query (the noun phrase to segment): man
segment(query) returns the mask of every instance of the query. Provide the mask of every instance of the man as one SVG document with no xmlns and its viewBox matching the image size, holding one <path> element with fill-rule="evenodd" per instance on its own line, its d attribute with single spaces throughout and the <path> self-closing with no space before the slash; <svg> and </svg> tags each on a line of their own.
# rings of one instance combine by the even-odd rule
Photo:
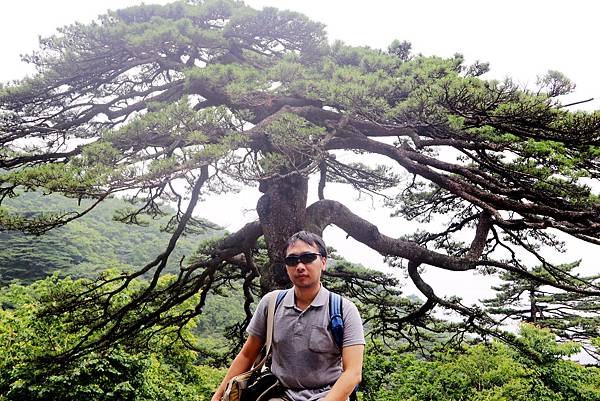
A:
<svg viewBox="0 0 600 401">
<path fill-rule="evenodd" d="M 344 338 L 342 350 L 338 348 L 328 327 L 330 319 L 329 308 L 329 291 L 320 284 L 321 273 L 326 269 L 327 253 L 324 241 L 317 235 L 303 230 L 291 236 L 286 245 L 285 260 L 287 273 L 293 285 L 292 289 L 287 291 L 275 314 L 274 322 L 271 369 L 286 389 L 281 398 L 271 400 L 312 401 L 346 401 L 361 379 L 363 353 L 365 344 L 362 323 L 356 306 L 346 298 L 342 300 L 344 327 Z M 242 349 L 232 363 L 223 381 L 214 395 L 211 401 L 219 401 L 229 380 L 233 377 L 250 369 L 265 342 L 267 309 L 269 296 L 267 294 L 260 302 L 247 330 L 249 336 Z"/>
</svg>

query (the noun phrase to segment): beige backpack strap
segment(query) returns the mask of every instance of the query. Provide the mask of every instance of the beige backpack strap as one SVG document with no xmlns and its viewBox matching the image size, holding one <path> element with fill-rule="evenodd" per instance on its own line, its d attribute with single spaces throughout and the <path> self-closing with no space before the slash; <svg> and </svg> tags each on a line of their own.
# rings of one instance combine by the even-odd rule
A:
<svg viewBox="0 0 600 401">
<path fill-rule="evenodd" d="M 269 299 L 267 318 L 267 324 L 266 341 L 265 345 L 266 349 L 266 356 L 270 353 L 272 342 L 273 330 L 274 320 L 274 316 L 276 305 L 276 299 L 279 291 L 273 291 Z"/>
<path fill-rule="evenodd" d="M 274 316 L 276 305 L 276 299 L 279 291 L 274 291 L 270 294 L 267 312 L 267 326 L 265 342 L 265 354 L 264 358 L 257 363 L 259 356 L 255 362 L 254 368 L 261 368 L 265 364 L 267 360 L 270 355 L 272 343 L 273 328 L 274 322 Z"/>
</svg>

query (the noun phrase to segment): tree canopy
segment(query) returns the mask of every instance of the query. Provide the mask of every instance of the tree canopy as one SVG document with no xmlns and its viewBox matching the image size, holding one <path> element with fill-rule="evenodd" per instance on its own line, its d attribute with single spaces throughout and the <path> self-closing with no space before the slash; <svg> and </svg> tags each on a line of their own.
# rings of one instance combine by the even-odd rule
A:
<svg viewBox="0 0 600 401">
<path fill-rule="evenodd" d="M 197 364 L 197 354 L 188 348 L 172 333 L 162 336 L 155 336 L 140 347 L 134 339 L 103 352 L 86 354 L 83 358 L 65 363 L 48 359 L 49 353 L 72 347 L 88 332 L 85 321 L 74 322 L 71 315 L 49 315 L 40 319 L 39 310 L 45 308 L 44 300 L 52 294 L 84 289 L 91 279 L 60 279 L 55 275 L 25 286 L 15 284 L 0 288 L 0 400 L 65 400 L 72 401 L 84 399 L 97 401 L 122 400 L 209 400 L 224 375 L 225 371 Z M 180 332 L 181 337 L 194 342 L 199 342 L 193 334 L 190 325 Z M 134 293 L 137 287 L 145 285 L 144 280 L 136 280 L 131 287 L 123 292 L 124 297 Z M 162 277 L 160 286 L 174 277 Z M 179 308 L 186 308 L 185 302 Z M 105 274 L 115 274 L 114 270 Z"/>
<path fill-rule="evenodd" d="M 94 287 L 56 302 L 56 313 L 98 304 L 91 330 L 116 322 L 100 339 L 92 334 L 74 348 L 73 353 L 110 344 L 154 324 L 172 324 L 174 315 L 167 312 L 200 293 L 197 303 L 177 316 L 182 322 L 201 313 L 207 296 L 236 282 L 242 285 L 248 315 L 253 296 L 289 284 L 283 265 L 283 243 L 293 233 L 303 228 L 320 233 L 331 224 L 388 258 L 390 264 L 406 272 L 426 300 L 422 303 L 401 302 L 394 291 L 380 291 L 392 282 L 380 276 L 349 270 L 332 270 L 331 275 L 345 279 L 345 290 L 366 305 L 382 306 L 365 317 L 374 329 L 399 333 L 423 327 L 436 331 L 432 312 L 437 306 L 462 314 L 462 330 L 501 335 L 496 320 L 479 308 L 463 305 L 458 297 L 441 297 L 421 276 L 422 267 L 455 271 L 506 272 L 560 292 L 590 296 L 600 296 L 599 279 L 574 273 L 567 265 L 553 263 L 546 249 L 560 249 L 563 238 L 574 237 L 596 247 L 600 242 L 600 201 L 593 188 L 599 178 L 600 112 L 572 112 L 558 100 L 575 86 L 555 70 L 540 78 L 536 89 L 521 88 L 510 80 L 484 80 L 487 64 L 466 65 L 460 54 L 448 59 L 411 55 L 409 42 L 393 41 L 387 51 L 328 42 L 322 25 L 294 12 L 268 8 L 258 11 L 234 1 L 208 0 L 137 6 L 101 15 L 96 23 L 67 25 L 41 41 L 39 50 L 23 58 L 38 69 L 33 76 L 0 87 L 0 228 L 39 235 L 78 218 L 115 194 L 142 205 L 122 212 L 121 221 L 135 225 L 142 215 L 161 216 L 164 201 L 178 208 L 170 221 L 171 239 L 164 250 L 136 272 L 98 280 Z M 207 195 L 247 186 L 257 186 L 262 194 L 256 206 L 259 219 L 220 239 L 202 244 L 200 256 L 181 268 L 177 278 L 164 287 L 156 286 L 179 238 L 204 224 L 193 216 Z M 393 216 L 423 223 L 416 232 L 382 233 L 373 223 L 355 214 L 349 206 L 326 197 L 334 182 L 382 198 Z M 6 199 L 31 190 L 58 192 L 78 200 L 91 199 L 84 207 L 39 214 L 10 211 L 3 206 Z M 150 274 L 154 278 L 124 305 L 116 300 L 136 277 Z M 544 270 L 528 270 L 522 255 L 534 256 Z M 316 186 L 320 200 L 307 205 L 308 184 Z M 441 222 L 441 229 L 427 230 L 431 221 Z M 352 163 L 339 156 L 353 153 Z"/>
<path fill-rule="evenodd" d="M 511 272 L 502 272 L 499 277 L 505 282 L 493 289 L 497 291 L 495 298 L 482 301 L 487 309 L 487 311 L 504 319 L 510 319 L 524 321 L 551 329 L 553 333 L 563 340 L 581 341 L 586 352 L 595 358 L 599 359 L 597 349 L 588 340 L 598 337 L 598 330 L 600 326 L 600 317 L 598 313 L 598 297 L 569 292 L 557 292 L 530 278 L 524 278 Z M 581 264 L 577 261 L 573 263 L 560 265 L 561 271 L 570 272 Z M 533 269 L 532 273 L 537 276 L 547 276 L 551 273 L 545 271 L 545 266 L 538 266 Z M 584 277 L 589 281 L 597 280 L 597 277 Z"/>
</svg>

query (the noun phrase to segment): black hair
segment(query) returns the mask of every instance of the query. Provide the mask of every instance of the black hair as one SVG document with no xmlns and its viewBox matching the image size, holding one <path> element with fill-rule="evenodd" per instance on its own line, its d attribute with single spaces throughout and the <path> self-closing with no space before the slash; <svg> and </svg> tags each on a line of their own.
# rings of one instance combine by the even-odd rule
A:
<svg viewBox="0 0 600 401">
<path fill-rule="evenodd" d="M 326 258 L 327 254 L 326 246 L 322 238 L 318 235 L 314 233 L 306 231 L 299 231 L 291 236 L 287 241 L 284 250 L 284 254 L 286 254 L 288 248 L 293 245 L 296 241 L 300 240 L 312 246 L 316 246 L 319 250 L 320 255 Z"/>
</svg>

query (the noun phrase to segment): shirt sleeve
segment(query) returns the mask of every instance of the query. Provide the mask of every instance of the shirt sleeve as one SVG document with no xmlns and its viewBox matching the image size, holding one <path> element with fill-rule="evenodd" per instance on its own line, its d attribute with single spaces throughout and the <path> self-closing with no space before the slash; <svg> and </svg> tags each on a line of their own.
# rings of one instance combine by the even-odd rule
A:
<svg viewBox="0 0 600 401">
<path fill-rule="evenodd" d="M 344 331 L 343 347 L 360 344 L 365 345 L 364 331 L 361 318 L 357 308 L 352 302 L 344 298 L 343 299 L 343 309 Z"/>
<path fill-rule="evenodd" d="M 263 341 L 266 337 L 266 324 L 267 316 L 268 302 L 271 292 L 261 299 L 256 309 L 246 330 L 248 334 L 261 338 Z"/>
</svg>

